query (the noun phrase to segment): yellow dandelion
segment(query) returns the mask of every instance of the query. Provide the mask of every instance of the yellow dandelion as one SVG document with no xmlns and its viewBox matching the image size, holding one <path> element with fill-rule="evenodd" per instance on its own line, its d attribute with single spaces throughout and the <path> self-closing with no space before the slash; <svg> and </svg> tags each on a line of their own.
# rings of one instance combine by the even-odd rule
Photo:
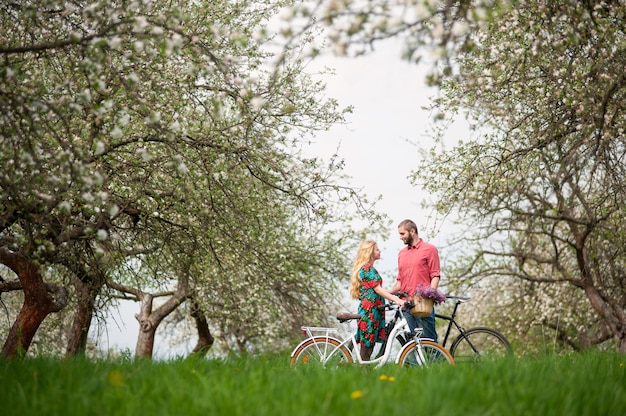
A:
<svg viewBox="0 0 626 416">
<path fill-rule="evenodd" d="M 378 378 L 383 381 L 384 381 L 388 379 L 388 376 L 386 375 L 382 375 Z"/>
<path fill-rule="evenodd" d="M 358 399 L 362 398 L 364 394 L 362 390 L 354 390 L 350 395 L 351 399 Z"/>
<path fill-rule="evenodd" d="M 395 381 L 395 377 L 391 376 L 388 378 L 388 381 L 393 382 Z"/>
<path fill-rule="evenodd" d="M 113 370 L 109 372 L 108 376 L 108 380 L 110 384 L 117 387 L 118 386 L 122 385 L 124 382 L 124 377 L 122 373 L 118 370 Z"/>
</svg>

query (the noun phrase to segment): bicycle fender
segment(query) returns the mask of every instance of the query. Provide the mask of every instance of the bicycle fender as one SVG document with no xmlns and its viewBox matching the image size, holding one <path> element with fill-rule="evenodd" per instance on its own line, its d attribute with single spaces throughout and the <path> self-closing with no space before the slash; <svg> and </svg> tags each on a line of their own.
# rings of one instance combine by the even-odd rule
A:
<svg viewBox="0 0 626 416">
<path fill-rule="evenodd" d="M 305 339 L 298 344 L 292 351 L 290 355 L 291 358 L 293 358 L 296 352 L 306 343 L 312 340 L 314 340 L 314 342 L 320 342 L 330 340 L 336 341 L 338 345 L 343 343 L 342 342 L 342 341 L 335 337 L 329 336 L 313 336 L 315 337 L 310 337 Z"/>
<path fill-rule="evenodd" d="M 405 351 L 406 350 L 415 346 L 415 340 L 411 339 L 413 340 L 410 340 L 405 344 L 397 355 L 395 359 L 395 363 L 398 364 L 399 364 L 399 360 Z"/>
</svg>

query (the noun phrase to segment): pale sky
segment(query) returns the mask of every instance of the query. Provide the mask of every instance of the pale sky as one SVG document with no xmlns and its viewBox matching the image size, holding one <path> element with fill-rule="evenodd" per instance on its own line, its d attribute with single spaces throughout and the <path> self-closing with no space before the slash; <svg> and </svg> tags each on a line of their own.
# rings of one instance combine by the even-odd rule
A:
<svg viewBox="0 0 626 416">
<path fill-rule="evenodd" d="M 383 198 L 377 205 L 378 211 L 386 213 L 393 222 L 386 240 L 378 242 L 382 252 L 381 259 L 375 265 L 383 278 L 385 288 L 390 289 L 395 281 L 397 266 L 397 253 L 403 246 L 397 233 L 396 224 L 407 218 L 414 220 L 418 226 L 422 238 L 436 245 L 443 244 L 446 236 L 444 231 L 434 235 L 428 235 L 434 224 L 428 222 L 428 213 L 421 210 L 420 203 L 426 195 L 410 184 L 407 177 L 416 167 L 419 156 L 417 144 L 428 149 L 432 143 L 428 136 L 433 116 L 424 108 L 436 94 L 436 90 L 425 86 L 425 69 L 401 60 L 400 55 L 401 48 L 398 39 L 379 44 L 375 52 L 367 56 L 356 58 L 323 57 L 314 64 L 336 68 L 336 75 L 324 77 L 327 83 L 327 95 L 338 100 L 341 107 L 353 106 L 355 111 L 347 116 L 348 126 L 336 126 L 328 132 L 318 136 L 318 142 L 311 150 L 325 158 L 334 153 L 340 140 L 339 154 L 345 161 L 345 173 L 353 178 L 352 186 L 363 189 L 372 201 L 379 193 Z M 138 328 L 134 314 L 138 312 L 139 305 L 127 302 L 115 316 L 118 323 L 108 322 L 108 339 L 105 333 L 100 337 L 101 348 L 128 349 L 134 353 Z M 169 346 L 157 335 L 155 346 L 155 357 L 170 357 Z M 462 128 L 449 134 L 464 134 Z M 195 332 L 188 336 L 195 343 Z M 346 305 L 356 310 L 356 304 Z M 442 270 L 442 283 L 446 271 Z M 442 257 L 442 269 L 446 260 Z"/>
<path fill-rule="evenodd" d="M 383 277 L 385 288 L 393 286 L 396 274 L 397 253 L 403 246 L 397 233 L 396 225 L 405 218 L 416 221 L 421 237 L 435 244 L 444 243 L 446 236 L 443 231 L 433 235 L 434 220 L 428 218 L 429 213 L 420 208 L 423 199 L 429 197 L 420 189 L 409 184 L 408 176 L 417 169 L 420 147 L 427 149 L 434 143 L 429 136 L 432 128 L 432 114 L 426 108 L 438 91 L 425 85 L 426 69 L 400 59 L 401 45 L 397 39 L 380 44 L 372 55 L 356 58 L 325 58 L 329 66 L 336 68 L 336 76 L 325 77 L 328 87 L 328 95 L 336 98 L 342 106 L 352 105 L 355 111 L 348 116 L 349 126 L 337 126 L 326 134 L 318 136 L 320 141 L 318 145 L 320 154 L 334 152 L 337 141 L 341 140 L 340 156 L 345 159 L 345 173 L 353 177 L 353 186 L 364 189 L 370 200 L 381 194 L 383 199 L 377 203 L 378 211 L 388 214 L 392 222 L 388 238 L 378 243 L 382 252 L 380 261 L 375 264 Z M 457 123 L 456 132 L 451 130 L 447 135 L 452 136 L 463 134 L 462 123 Z"/>
</svg>

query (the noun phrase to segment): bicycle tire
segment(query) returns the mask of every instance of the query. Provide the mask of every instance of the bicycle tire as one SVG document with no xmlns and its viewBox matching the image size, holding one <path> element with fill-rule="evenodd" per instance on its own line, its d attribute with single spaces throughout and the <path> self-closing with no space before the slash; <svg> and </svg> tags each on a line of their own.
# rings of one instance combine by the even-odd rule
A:
<svg viewBox="0 0 626 416">
<path fill-rule="evenodd" d="M 313 366 L 318 365 L 328 367 L 335 367 L 340 365 L 349 364 L 353 362 L 352 354 L 346 346 L 341 344 L 338 340 L 321 336 L 317 336 L 307 340 L 300 344 L 292 354 L 290 365 L 292 368 L 304 366 Z"/>
<path fill-rule="evenodd" d="M 426 367 L 430 367 L 443 364 L 455 365 L 455 361 L 453 357 L 447 349 L 434 341 L 426 340 L 421 340 L 422 348 L 422 353 L 424 357 L 424 362 L 418 358 L 418 352 L 415 340 L 412 340 L 405 345 L 398 358 L 398 364 L 402 367 L 414 367 L 419 366 Z"/>
<path fill-rule="evenodd" d="M 477 362 L 486 359 L 496 359 L 513 355 L 513 350 L 507 338 L 495 329 L 484 327 L 474 327 L 465 331 L 457 337 L 451 345 L 450 350 L 451 353 L 457 363 Z"/>
</svg>

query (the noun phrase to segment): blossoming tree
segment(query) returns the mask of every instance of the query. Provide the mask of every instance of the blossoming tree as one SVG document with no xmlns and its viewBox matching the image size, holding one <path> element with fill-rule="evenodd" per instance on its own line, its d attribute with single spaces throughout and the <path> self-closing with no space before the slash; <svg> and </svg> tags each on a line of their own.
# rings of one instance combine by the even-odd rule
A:
<svg viewBox="0 0 626 416">
<path fill-rule="evenodd" d="M 624 186 L 626 149 L 624 137 L 626 119 L 624 110 L 626 83 L 623 70 L 626 64 L 625 10 L 622 4 L 611 2 L 552 2 L 538 0 L 520 3 L 470 36 L 465 50 L 456 57 L 460 78 L 444 84 L 444 95 L 437 107 L 443 112 L 466 111 L 476 130 L 452 149 L 436 148 L 413 179 L 437 197 L 437 207 L 444 212 L 455 212 L 463 229 L 462 239 L 467 257 L 458 262 L 457 282 L 477 285 L 486 291 L 486 304 L 499 304 L 500 324 L 512 323 L 510 332 L 524 342 L 534 324 L 549 330 L 550 338 L 577 350 L 611 340 L 621 352 L 626 352 L 626 304 L 624 288 L 626 277 Z"/>
<path fill-rule="evenodd" d="M 0 282 L 0 291 L 23 290 L 23 304 L 4 340 L 3 357 L 25 354 L 40 325 L 49 314 L 70 305 L 75 314 L 66 352 L 72 355 L 84 350 L 92 316 L 109 296 L 119 294 L 141 301 L 136 355 L 151 357 L 156 329 L 162 320 L 191 298 L 197 322 L 213 322 L 227 337 L 236 331 L 241 346 L 256 342 L 260 336 L 278 340 L 304 316 L 323 315 L 323 304 L 310 301 L 328 297 L 342 262 L 342 239 L 321 231 L 324 224 L 335 219 L 334 206 L 366 202 L 342 182 L 340 160 L 325 166 L 299 152 L 312 132 L 343 120 L 335 101 L 323 99 L 323 85 L 307 79 L 297 44 L 290 45 L 275 59 L 276 46 L 266 39 L 266 24 L 283 2 L 251 2 L 51 1 L 4 2 L 0 7 L 0 158 L 3 168 L 0 178 L 0 260 L 18 279 Z"/>
</svg>

